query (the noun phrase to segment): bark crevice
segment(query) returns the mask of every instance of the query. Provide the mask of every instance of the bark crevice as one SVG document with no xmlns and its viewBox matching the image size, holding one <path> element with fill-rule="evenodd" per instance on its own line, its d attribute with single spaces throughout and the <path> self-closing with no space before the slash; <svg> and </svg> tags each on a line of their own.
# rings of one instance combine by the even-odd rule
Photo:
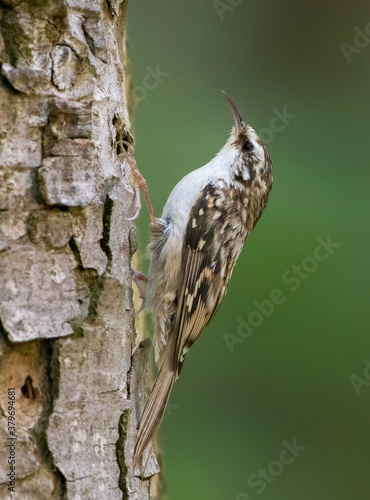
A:
<svg viewBox="0 0 370 500">
<path fill-rule="evenodd" d="M 40 419 L 35 431 L 39 445 L 40 453 L 42 455 L 44 464 L 53 472 L 56 478 L 57 488 L 59 497 L 63 500 L 67 499 L 66 479 L 61 470 L 56 466 L 53 455 L 49 447 L 47 435 L 47 431 L 50 417 L 53 413 L 56 401 L 59 394 L 59 380 L 60 376 L 59 353 L 59 349 L 58 340 L 48 340 L 41 343 L 41 352 L 42 358 L 45 363 L 45 375 L 43 379 L 44 386 L 40 388 L 47 396 L 48 403 L 43 414 Z"/>
<path fill-rule="evenodd" d="M 112 264 L 112 252 L 110 246 L 111 217 L 112 215 L 114 203 L 107 194 L 104 202 L 103 217 L 103 230 L 102 237 L 100 241 L 100 245 L 103 251 L 107 257 L 107 271 L 110 272 Z"/>
</svg>

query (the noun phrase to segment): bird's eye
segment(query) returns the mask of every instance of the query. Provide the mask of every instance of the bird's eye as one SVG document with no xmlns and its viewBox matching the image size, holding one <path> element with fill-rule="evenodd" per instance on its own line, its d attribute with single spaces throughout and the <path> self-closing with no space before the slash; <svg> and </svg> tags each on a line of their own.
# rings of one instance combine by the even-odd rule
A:
<svg viewBox="0 0 370 500">
<path fill-rule="evenodd" d="M 242 150 L 245 152 L 249 152 L 248 153 L 252 151 L 254 147 L 252 142 L 250 141 L 245 141 L 242 146 Z"/>
</svg>

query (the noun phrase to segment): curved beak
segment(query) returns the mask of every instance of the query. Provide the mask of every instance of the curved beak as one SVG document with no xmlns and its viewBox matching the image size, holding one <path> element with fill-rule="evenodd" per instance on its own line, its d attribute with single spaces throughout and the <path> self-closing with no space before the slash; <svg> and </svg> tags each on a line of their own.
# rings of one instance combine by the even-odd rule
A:
<svg viewBox="0 0 370 500">
<path fill-rule="evenodd" d="M 231 108 L 234 118 L 236 129 L 237 134 L 241 132 L 241 131 L 245 126 L 246 124 L 242 116 L 235 103 L 232 99 L 226 92 L 222 91 L 227 99 Z"/>
</svg>

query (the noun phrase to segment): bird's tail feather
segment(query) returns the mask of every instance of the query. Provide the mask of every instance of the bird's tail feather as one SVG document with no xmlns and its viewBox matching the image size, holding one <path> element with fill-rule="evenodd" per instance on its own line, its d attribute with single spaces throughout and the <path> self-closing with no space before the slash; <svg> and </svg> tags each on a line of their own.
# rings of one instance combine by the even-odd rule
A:
<svg viewBox="0 0 370 500">
<path fill-rule="evenodd" d="M 134 458 L 134 466 L 139 461 L 163 417 L 173 384 L 176 379 L 176 374 L 173 372 L 162 368 L 158 375 L 156 381 L 151 391 L 149 398 L 145 407 L 139 428 L 135 447 Z"/>
</svg>

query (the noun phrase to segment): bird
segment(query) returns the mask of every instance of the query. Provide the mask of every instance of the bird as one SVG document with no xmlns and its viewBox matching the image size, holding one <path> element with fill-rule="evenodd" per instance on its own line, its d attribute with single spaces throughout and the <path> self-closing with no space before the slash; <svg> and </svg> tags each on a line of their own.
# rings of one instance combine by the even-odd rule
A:
<svg viewBox="0 0 370 500">
<path fill-rule="evenodd" d="M 156 218 L 150 202 L 145 182 L 136 171 L 136 176 L 148 202 L 151 218 L 148 251 L 150 262 L 146 295 L 146 307 L 153 317 L 155 358 L 158 368 L 158 374 L 150 393 L 139 425 L 134 452 L 134 466 L 141 460 L 163 417 L 173 385 L 180 375 L 188 351 L 214 317 L 225 295 L 236 262 L 246 240 L 256 225 L 267 204 L 273 181 L 272 161 L 269 152 L 252 127 L 246 123 L 232 98 L 224 92 L 234 118 L 234 124 L 226 144 L 210 162 L 186 175 L 175 187 L 170 194 L 160 218 Z"/>
</svg>

